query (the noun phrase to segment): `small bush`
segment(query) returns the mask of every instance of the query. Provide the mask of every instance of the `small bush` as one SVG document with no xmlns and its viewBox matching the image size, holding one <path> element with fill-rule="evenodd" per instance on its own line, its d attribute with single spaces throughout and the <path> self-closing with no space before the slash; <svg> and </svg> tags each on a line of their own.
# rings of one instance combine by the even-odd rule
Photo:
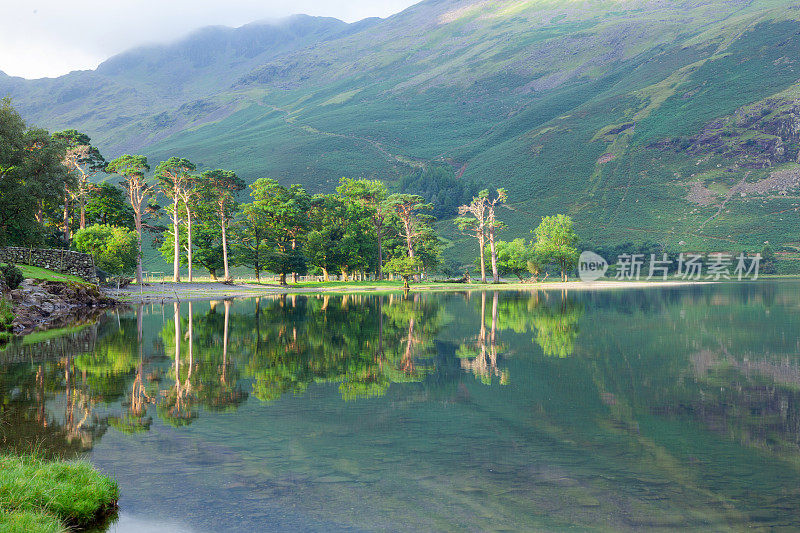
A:
<svg viewBox="0 0 800 533">
<path fill-rule="evenodd" d="M 7 284 L 11 290 L 17 289 L 24 279 L 24 277 L 21 270 L 13 264 L 4 264 L 0 266 L 0 272 L 2 272 Z"/>
</svg>

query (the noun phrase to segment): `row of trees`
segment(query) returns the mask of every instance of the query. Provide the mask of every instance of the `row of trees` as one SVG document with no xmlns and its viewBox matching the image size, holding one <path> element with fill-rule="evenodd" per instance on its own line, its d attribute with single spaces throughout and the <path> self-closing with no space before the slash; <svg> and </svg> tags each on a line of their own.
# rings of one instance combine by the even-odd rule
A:
<svg viewBox="0 0 800 533">
<path fill-rule="evenodd" d="M 163 256 L 173 263 L 173 281 L 181 281 L 181 267 L 187 267 L 189 281 L 193 281 L 195 267 L 205 268 L 215 279 L 220 269 L 230 281 L 232 266 L 250 267 L 259 279 L 263 271 L 278 273 L 283 284 L 289 274 L 320 273 L 326 281 L 333 271 L 347 281 L 353 273 L 371 272 L 383 280 L 385 270 L 409 280 L 423 275 L 438 265 L 441 243 L 433 229 L 433 207 L 417 194 L 390 194 L 384 183 L 376 180 L 342 179 L 334 194 L 310 194 L 298 184 L 286 187 L 271 179 L 261 178 L 250 186 L 248 203 L 238 203 L 247 186 L 232 170 L 218 169 L 199 172 L 194 162 L 174 156 L 152 168 L 144 155 L 123 155 L 108 163 L 88 136 L 73 129 L 51 134 L 44 130 L 28 128 L 6 99 L 0 103 L 0 241 L 5 244 L 68 246 L 95 254 L 103 268 L 117 274 L 135 267 L 137 283 L 142 281 L 142 242 L 145 229 L 157 234 Z M 509 197 L 503 188 L 492 194 L 485 189 L 459 208 L 455 222 L 461 231 L 476 238 L 482 253 L 478 260 L 482 282 L 487 281 L 487 262 L 490 266 L 494 283 L 503 275 L 529 273 L 535 278 L 550 263 L 556 263 L 564 278 L 577 257 L 571 219 L 562 216 L 545 218 L 530 246 L 518 239 L 509 243 L 497 239 L 504 226 L 497 213 Z M 101 173 L 119 176 L 119 185 L 97 182 Z M 159 197 L 166 199 L 166 208 L 160 206 Z M 169 222 L 165 228 L 160 221 L 166 216 Z M 465 188 L 457 196 L 468 194 Z"/>
<path fill-rule="evenodd" d="M 152 169 L 144 155 L 124 155 L 108 163 L 87 135 L 72 129 L 51 134 L 45 130 L 27 127 L 8 99 L 0 100 L 0 244 L 70 246 L 102 256 L 102 264 L 114 272 L 128 269 L 131 254 L 121 252 L 131 236 L 119 227 L 136 231 L 136 279 L 142 281 L 142 242 L 145 229 L 163 234 L 162 252 L 171 254 L 174 281 L 180 281 L 181 266 L 186 266 L 192 281 L 195 266 L 205 267 L 213 276 L 222 268 L 226 280 L 231 279 L 230 268 L 235 265 L 250 266 L 258 276 L 266 270 L 285 275 L 317 271 L 329 280 L 329 272 L 340 272 L 344 279 L 357 272 L 373 272 L 383 280 L 385 268 L 406 278 L 421 275 L 437 265 L 441 245 L 432 228 L 431 206 L 419 195 L 391 194 L 380 180 L 343 180 L 333 195 L 310 195 L 299 184 L 287 188 L 270 179 L 258 179 L 250 188 L 250 202 L 240 205 L 237 198 L 247 185 L 232 171 L 221 169 L 199 172 L 194 162 L 173 156 Z M 119 176 L 119 187 L 109 183 L 95 184 L 101 172 Z M 171 223 L 165 228 L 159 224 L 165 213 Z M 159 195 L 167 199 L 166 210 L 159 207 Z"/>
<path fill-rule="evenodd" d="M 172 226 L 164 229 L 161 251 L 164 256 L 172 259 L 174 282 L 181 280 L 181 266 L 187 266 L 189 282 L 193 280 L 195 266 L 205 267 L 214 278 L 219 267 L 224 269 L 224 280 L 231 280 L 230 267 L 236 265 L 251 268 L 259 281 L 262 271 L 278 273 L 283 284 L 291 273 L 294 279 L 310 270 L 319 271 L 327 282 L 331 272 L 340 272 L 345 281 L 355 272 L 375 272 L 378 279 L 384 279 L 384 266 L 405 278 L 421 274 L 437 265 L 441 245 L 432 227 L 433 217 L 426 213 L 432 208 L 418 195 L 390 194 L 382 181 L 342 179 L 334 194 L 310 195 L 300 184 L 286 187 L 271 179 L 261 178 L 250 185 L 250 203 L 239 204 L 236 195 L 248 187 L 233 171 L 220 169 L 198 173 L 195 164 L 184 158 L 173 157 L 155 167 L 153 182 L 145 178 L 150 168 L 145 156 L 125 155 L 110 162 L 106 170 L 120 175 L 131 208 L 140 246 L 145 216 L 157 215 L 157 209 L 148 209 L 148 200 L 160 194 L 169 200 L 168 215 Z M 137 281 L 141 282 L 141 261 L 137 266 Z"/>
<path fill-rule="evenodd" d="M 574 230 L 574 223 L 570 217 L 562 215 L 544 217 L 541 223 L 533 232 L 535 239 L 527 245 L 523 238 L 509 242 L 497 240 L 497 234 L 507 227 L 498 217 L 498 208 L 507 202 L 508 197 L 506 189 L 498 189 L 493 196 L 487 188 L 479 192 L 469 204 L 461 205 L 458 209 L 460 216 L 454 220 L 461 232 L 477 239 L 480 252 L 477 260 L 483 284 L 487 281 L 486 266 L 487 260 L 491 266 L 493 282 L 498 283 L 502 275 L 517 275 L 521 281 L 524 274 L 529 273 L 535 281 L 550 264 L 555 265 L 561 275 L 562 281 L 566 281 L 568 272 L 574 268 L 578 261 L 579 253 L 576 246 L 578 238 Z"/>
</svg>

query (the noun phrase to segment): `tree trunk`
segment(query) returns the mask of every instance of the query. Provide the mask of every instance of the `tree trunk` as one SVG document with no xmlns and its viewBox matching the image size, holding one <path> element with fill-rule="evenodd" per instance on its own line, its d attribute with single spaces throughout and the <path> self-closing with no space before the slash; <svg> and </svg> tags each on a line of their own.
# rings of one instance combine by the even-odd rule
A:
<svg viewBox="0 0 800 533">
<path fill-rule="evenodd" d="M 85 191 L 83 188 L 80 192 L 79 197 L 80 219 L 80 226 L 79 224 L 80 229 L 85 229 L 86 222 L 85 215 Z"/>
<path fill-rule="evenodd" d="M 294 284 L 298 284 L 298 276 L 296 272 L 292 272 L 292 279 Z M 292 251 L 296 251 L 296 239 L 292 239 Z"/>
<path fill-rule="evenodd" d="M 322 268 L 323 274 L 323 278 L 324 282 L 330 282 L 330 278 L 328 270 L 324 268 Z"/>
<path fill-rule="evenodd" d="M 482 229 L 478 235 L 479 244 L 480 250 L 480 257 L 481 279 L 482 283 L 486 283 L 486 277 L 485 250 L 485 235 Z"/>
<path fill-rule="evenodd" d="M 495 241 L 495 234 L 494 227 L 491 227 L 489 233 L 490 247 L 493 282 L 498 284 L 499 278 L 497 263 L 497 257 Z"/>
<path fill-rule="evenodd" d="M 209 273 L 213 281 L 218 281 L 218 278 L 216 273 L 216 269 L 209 269 Z"/>
<path fill-rule="evenodd" d="M 188 273 L 188 281 L 191 283 L 193 280 L 193 262 L 192 239 L 192 213 L 187 203 L 186 209 L 187 215 L 187 251 Z"/>
<path fill-rule="evenodd" d="M 347 282 L 351 281 L 349 279 L 349 276 L 345 268 L 343 268 L 341 269 L 342 277 L 343 281 Z"/>
<path fill-rule="evenodd" d="M 178 206 L 177 194 L 173 202 L 173 216 L 174 250 L 173 267 L 174 271 L 173 276 L 173 282 L 177 283 L 181 281 L 180 274 L 180 248 L 179 229 Z"/>
<path fill-rule="evenodd" d="M 279 277 L 279 281 L 280 285 L 286 285 L 286 273 L 282 272 L 281 272 Z"/>
<path fill-rule="evenodd" d="M 64 233 L 66 242 L 69 243 L 71 236 L 70 232 L 70 228 L 69 203 L 69 195 L 65 191 L 64 200 L 64 208 L 63 215 Z"/>
<path fill-rule="evenodd" d="M 381 281 L 383 280 L 382 265 L 382 225 L 378 223 L 376 234 L 377 232 L 378 255 L 378 266 L 377 270 L 378 280 Z"/>
<path fill-rule="evenodd" d="M 140 207 L 134 211 L 135 223 L 137 234 L 137 245 L 138 249 L 137 256 L 136 279 L 137 283 L 140 287 L 143 283 L 142 260 L 142 224 L 141 207 Z"/>
<path fill-rule="evenodd" d="M 222 242 L 223 253 L 224 273 L 224 281 L 228 282 L 231 281 L 229 270 L 229 266 L 227 248 L 227 238 L 226 229 L 227 221 L 223 211 L 221 214 Z"/>
</svg>

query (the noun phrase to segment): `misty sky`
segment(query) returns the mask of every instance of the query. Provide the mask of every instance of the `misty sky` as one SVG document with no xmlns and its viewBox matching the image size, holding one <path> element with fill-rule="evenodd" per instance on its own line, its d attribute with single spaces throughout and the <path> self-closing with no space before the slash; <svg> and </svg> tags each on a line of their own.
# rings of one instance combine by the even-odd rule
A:
<svg viewBox="0 0 800 533">
<path fill-rule="evenodd" d="M 279 18 L 298 13 L 334 17 L 350 22 L 373 16 L 385 17 L 398 12 L 420 0 L 68 0 L 0 0 L 0 70 L 10 75 L 32 78 L 59 76 L 73 70 L 91 69 L 112 55 L 141 44 L 173 41 L 200 27 L 211 25 L 239 26 L 260 19 Z"/>
</svg>

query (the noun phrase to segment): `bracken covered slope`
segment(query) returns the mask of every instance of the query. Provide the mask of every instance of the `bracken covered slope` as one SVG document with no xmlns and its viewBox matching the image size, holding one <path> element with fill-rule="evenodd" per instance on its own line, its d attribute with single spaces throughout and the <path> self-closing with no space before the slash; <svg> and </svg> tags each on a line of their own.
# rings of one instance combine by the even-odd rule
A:
<svg viewBox="0 0 800 533">
<path fill-rule="evenodd" d="M 370 20 L 352 25 L 333 20 L 298 17 L 279 25 L 254 24 L 238 29 L 208 28 L 172 46 L 138 50 L 110 59 L 95 71 L 74 73 L 58 79 L 29 81 L 0 76 L 0 93 L 9 93 L 29 121 L 51 128 L 73 127 L 86 130 L 109 156 L 135 150 L 157 161 L 170 155 L 188 156 L 205 167 L 231 167 L 250 179 L 263 175 L 305 184 L 312 191 L 330 190 L 341 176 L 372 176 L 395 180 L 436 164 L 452 169 L 453 179 L 509 188 L 513 212 L 506 213 L 509 237 L 526 235 L 542 215 L 563 212 L 575 217 L 586 242 L 657 241 L 669 246 L 711 250 L 756 247 L 764 242 L 792 246 L 797 242 L 800 177 L 800 3 L 762 0 L 626 1 L 428 0 L 386 20 Z M 458 251 L 464 240 L 452 235 Z"/>
</svg>

